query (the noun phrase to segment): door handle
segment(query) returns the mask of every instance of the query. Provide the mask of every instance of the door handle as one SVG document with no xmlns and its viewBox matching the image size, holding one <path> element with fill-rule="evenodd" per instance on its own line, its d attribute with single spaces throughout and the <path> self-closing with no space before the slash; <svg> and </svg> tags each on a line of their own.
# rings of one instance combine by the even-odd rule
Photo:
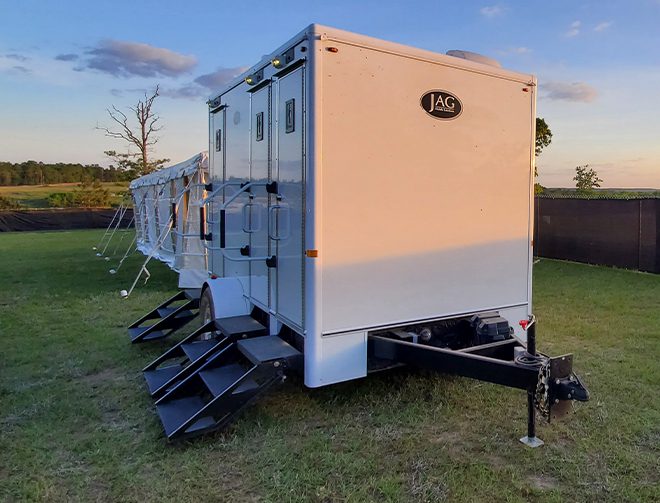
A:
<svg viewBox="0 0 660 503">
<path fill-rule="evenodd" d="M 221 209 L 219 217 L 220 217 L 219 223 L 220 237 L 220 242 L 219 244 L 220 248 L 225 248 L 226 244 L 226 216 L 225 209 Z"/>
<path fill-rule="evenodd" d="M 289 238 L 290 234 L 290 209 L 287 205 L 277 204 L 269 207 L 268 218 L 268 234 L 270 239 L 277 240 L 284 240 Z"/>
<path fill-rule="evenodd" d="M 199 236 L 200 240 L 205 241 L 211 240 L 211 234 L 207 234 L 206 206 L 202 205 L 199 209 L 200 210 L 199 225 Z"/>
<path fill-rule="evenodd" d="M 242 209 L 242 228 L 245 233 L 254 233 L 261 230 L 261 217 L 263 205 L 256 203 L 246 203 Z"/>
</svg>

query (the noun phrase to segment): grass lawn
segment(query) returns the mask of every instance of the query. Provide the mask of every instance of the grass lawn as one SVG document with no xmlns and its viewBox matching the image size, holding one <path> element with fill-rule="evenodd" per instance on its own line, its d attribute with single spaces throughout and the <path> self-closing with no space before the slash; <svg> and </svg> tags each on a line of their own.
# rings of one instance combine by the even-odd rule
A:
<svg viewBox="0 0 660 503">
<path fill-rule="evenodd" d="M 0 501 L 360 501 L 631 501 L 660 501 L 660 276 L 545 260 L 536 266 L 534 287 L 540 349 L 550 353 L 575 352 L 575 366 L 592 393 L 592 401 L 578 405 L 568 421 L 539 426 L 539 435 L 547 445 L 531 450 L 518 442 L 526 427 L 526 393 L 471 380 L 409 370 L 393 372 L 317 390 L 306 389 L 296 377 L 251 408 L 227 431 L 174 445 L 165 442 L 151 398 L 147 394 L 140 369 L 173 342 L 130 346 L 125 326 L 174 292 L 175 275 L 160 264 L 152 264 L 150 283 L 137 289 L 129 300 L 119 299 L 118 290 L 129 287 L 141 259 L 136 255 L 116 277 L 106 273 L 111 264 L 95 257 L 91 247 L 98 241 L 101 231 L 69 232 L 0 234 L 0 331 L 2 346 L 0 361 Z"/>
<path fill-rule="evenodd" d="M 48 208 L 48 196 L 53 193 L 70 192 L 78 188 L 79 184 L 75 183 L 61 183 L 63 184 L 39 185 L 0 186 L 0 195 L 15 201 L 27 209 Z M 110 191 L 112 197 L 110 202 L 118 204 L 121 200 L 118 194 L 127 190 L 128 182 L 101 182 L 102 187 Z"/>
</svg>

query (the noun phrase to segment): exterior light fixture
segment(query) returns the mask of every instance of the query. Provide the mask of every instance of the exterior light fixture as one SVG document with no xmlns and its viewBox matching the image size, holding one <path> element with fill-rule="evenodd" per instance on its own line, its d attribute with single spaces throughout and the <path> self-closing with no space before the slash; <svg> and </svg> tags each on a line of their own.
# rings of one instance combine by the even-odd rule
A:
<svg viewBox="0 0 660 503">
<path fill-rule="evenodd" d="M 251 86 L 255 84 L 256 82 L 254 75 L 249 75 L 244 79 L 247 84 Z"/>
<path fill-rule="evenodd" d="M 271 60 L 271 64 L 277 69 L 284 67 L 282 59 L 280 57 L 276 57 Z"/>
</svg>

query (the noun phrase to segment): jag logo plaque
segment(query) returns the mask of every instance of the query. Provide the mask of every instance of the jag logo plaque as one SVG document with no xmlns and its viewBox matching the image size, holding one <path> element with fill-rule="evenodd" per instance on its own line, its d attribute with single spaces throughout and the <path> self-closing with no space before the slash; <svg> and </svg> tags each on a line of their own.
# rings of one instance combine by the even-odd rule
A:
<svg viewBox="0 0 660 503">
<path fill-rule="evenodd" d="M 425 93 L 420 100 L 420 104 L 426 113 L 438 119 L 455 119 L 462 113 L 462 104 L 456 96 L 446 91 L 440 90 L 432 90 Z"/>
</svg>

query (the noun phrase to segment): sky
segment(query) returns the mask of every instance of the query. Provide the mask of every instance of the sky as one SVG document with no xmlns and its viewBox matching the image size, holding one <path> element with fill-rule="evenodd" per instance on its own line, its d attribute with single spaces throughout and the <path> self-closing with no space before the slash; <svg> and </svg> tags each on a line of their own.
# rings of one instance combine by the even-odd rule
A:
<svg viewBox="0 0 660 503">
<path fill-rule="evenodd" d="M 442 53 L 452 49 L 475 51 L 498 60 L 506 68 L 536 75 L 539 81 L 537 115 L 545 118 L 553 133 L 552 143 L 537 160 L 540 184 L 551 187 L 571 187 L 576 166 L 588 164 L 597 170 L 605 187 L 660 188 L 660 0 L 480 1 L 274 1 L 66 0 L 0 0 L 0 160 L 19 162 L 29 160 L 110 164 L 103 150 L 125 151 L 124 143 L 105 136 L 96 126 L 111 126 L 105 109 L 113 105 L 123 110 L 159 84 L 162 93 L 155 105 L 164 127 L 155 154 L 178 162 L 208 148 L 206 99 L 222 85 L 313 22 Z"/>
</svg>

